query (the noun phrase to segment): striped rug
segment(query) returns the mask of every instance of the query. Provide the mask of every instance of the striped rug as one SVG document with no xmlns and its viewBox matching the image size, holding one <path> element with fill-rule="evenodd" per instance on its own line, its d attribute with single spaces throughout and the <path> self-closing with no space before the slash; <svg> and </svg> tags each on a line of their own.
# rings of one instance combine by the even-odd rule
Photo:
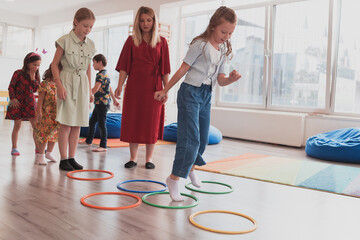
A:
<svg viewBox="0 0 360 240">
<path fill-rule="evenodd" d="M 107 139 L 107 147 L 110 148 L 128 147 L 129 147 L 129 143 L 121 141 L 118 139 Z M 162 140 L 158 140 L 156 144 L 157 145 L 164 145 L 175 144 L 175 142 L 171 142 Z M 95 145 L 99 145 L 100 143 L 100 139 L 96 138 L 93 139 L 93 144 Z M 79 143 L 85 142 L 86 138 L 80 138 L 79 141 Z M 139 146 L 145 146 L 145 144 L 139 144 Z"/>
<path fill-rule="evenodd" d="M 241 155 L 211 162 L 206 165 L 195 168 L 199 170 L 212 172 L 236 176 L 265 181 L 319 190 L 346 195 L 356 197 L 360 197 L 360 168 L 348 166 L 331 164 L 330 163 L 283 157 L 278 157 L 248 153 Z"/>
</svg>

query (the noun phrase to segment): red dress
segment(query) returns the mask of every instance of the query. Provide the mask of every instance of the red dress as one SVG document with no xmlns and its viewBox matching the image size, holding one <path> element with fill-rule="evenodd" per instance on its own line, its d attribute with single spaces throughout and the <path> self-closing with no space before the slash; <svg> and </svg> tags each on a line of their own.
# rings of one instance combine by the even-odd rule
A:
<svg viewBox="0 0 360 240">
<path fill-rule="evenodd" d="M 10 83 L 8 88 L 10 100 L 17 99 L 21 105 L 17 108 L 15 108 L 10 105 L 7 109 L 6 119 L 17 120 L 27 120 L 35 118 L 35 113 L 36 103 L 34 94 L 37 90 L 39 86 L 39 81 L 32 81 L 29 75 L 25 73 L 20 69 L 15 71 L 13 75 Z"/>
<path fill-rule="evenodd" d="M 153 48 L 144 41 L 137 47 L 135 45 L 131 36 L 129 36 L 124 45 L 116 67 L 117 71 L 124 70 L 128 75 L 124 94 L 120 141 L 132 143 L 139 143 L 154 144 L 159 139 L 163 139 L 164 121 L 164 106 L 161 102 L 154 99 L 154 93 L 163 89 L 161 76 L 170 73 L 169 51 L 167 43 L 165 38 L 161 37 L 161 41 Z"/>
</svg>

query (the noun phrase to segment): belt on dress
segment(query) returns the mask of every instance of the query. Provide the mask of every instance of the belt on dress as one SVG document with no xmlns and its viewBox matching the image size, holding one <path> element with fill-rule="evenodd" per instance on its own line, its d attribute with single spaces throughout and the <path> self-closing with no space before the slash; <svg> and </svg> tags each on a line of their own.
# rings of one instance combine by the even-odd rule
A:
<svg viewBox="0 0 360 240">
<path fill-rule="evenodd" d="M 86 70 L 81 69 L 65 68 L 62 71 L 68 72 L 73 74 L 73 81 L 72 98 L 74 100 L 76 100 L 76 96 L 77 96 L 80 83 L 81 76 L 82 74 L 86 74 Z"/>
</svg>

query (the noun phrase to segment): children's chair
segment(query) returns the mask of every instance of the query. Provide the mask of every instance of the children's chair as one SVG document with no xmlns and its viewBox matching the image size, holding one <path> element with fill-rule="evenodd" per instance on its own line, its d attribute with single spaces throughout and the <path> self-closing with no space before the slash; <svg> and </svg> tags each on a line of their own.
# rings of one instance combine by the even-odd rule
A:
<svg viewBox="0 0 360 240">
<path fill-rule="evenodd" d="M 8 91 L 0 91 L 0 99 L 1 97 L 0 105 L 3 105 L 4 107 L 4 119 L 6 115 L 7 106 L 9 103 L 9 95 Z"/>
</svg>

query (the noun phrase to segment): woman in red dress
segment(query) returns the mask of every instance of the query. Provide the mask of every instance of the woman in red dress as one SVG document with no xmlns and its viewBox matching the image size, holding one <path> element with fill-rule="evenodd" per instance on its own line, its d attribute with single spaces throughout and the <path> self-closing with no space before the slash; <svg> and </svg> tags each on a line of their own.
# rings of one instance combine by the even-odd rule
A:
<svg viewBox="0 0 360 240">
<path fill-rule="evenodd" d="M 39 67 L 41 63 L 41 58 L 39 54 L 32 52 L 25 56 L 24 61 L 23 68 L 15 71 L 13 75 L 10 83 L 8 88 L 10 100 L 10 103 L 7 109 L 6 119 L 14 120 L 14 125 L 12 133 L 12 149 L 11 154 L 16 156 L 17 155 L 21 155 L 17 149 L 17 144 L 18 136 L 22 121 L 29 121 L 34 128 L 35 120 L 35 111 L 36 103 L 34 94 L 37 90 L 39 86 L 40 80 Z M 37 146 L 34 133 L 33 134 L 34 141 Z"/>
<path fill-rule="evenodd" d="M 119 73 L 119 77 L 118 86 L 115 91 L 115 96 L 120 97 L 124 83 L 127 77 L 126 87 L 124 94 L 120 141 L 130 142 L 130 160 L 125 164 L 125 168 L 131 168 L 137 166 L 137 152 L 139 143 L 146 143 L 146 161 L 145 168 L 150 169 L 156 168 L 152 161 L 152 157 L 154 146 L 158 139 L 163 139 L 164 117 L 164 105 L 160 102 L 154 100 L 154 93 L 162 89 L 167 84 L 170 71 L 169 52 L 167 42 L 165 38 L 159 36 L 158 29 L 158 21 L 153 9 L 146 7 L 140 7 L 136 15 L 133 28 L 133 35 L 128 37 L 124 45 L 117 64 L 116 69 Z"/>
</svg>

